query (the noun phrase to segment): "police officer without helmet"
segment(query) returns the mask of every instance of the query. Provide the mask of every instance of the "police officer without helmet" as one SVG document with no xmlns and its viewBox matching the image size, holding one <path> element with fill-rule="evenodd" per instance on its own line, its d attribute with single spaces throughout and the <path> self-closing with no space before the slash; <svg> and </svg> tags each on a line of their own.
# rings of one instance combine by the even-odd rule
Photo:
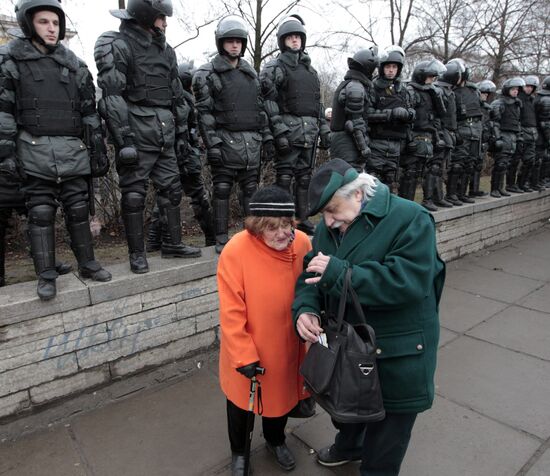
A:
<svg viewBox="0 0 550 476">
<path fill-rule="evenodd" d="M 257 73 L 243 57 L 246 51 L 248 32 L 245 20 L 235 15 L 230 15 L 221 19 L 216 28 L 215 37 L 218 54 L 208 63 L 201 66 L 193 77 L 192 86 L 195 96 L 200 132 L 207 151 L 207 162 L 211 169 L 213 184 L 212 204 L 216 242 L 215 251 L 220 253 L 228 240 L 230 200 L 231 191 L 235 181 L 239 184 L 241 206 L 245 216 L 248 215 L 250 199 L 258 184 L 262 146 L 272 150 L 272 136 L 269 130 Z"/>
<path fill-rule="evenodd" d="M 112 15 L 121 19 L 119 32 L 110 31 L 102 34 L 96 42 L 94 54 L 98 70 L 98 83 L 103 93 L 99 103 L 99 111 L 106 122 L 116 148 L 116 162 L 121 192 L 121 206 L 129 254 L 130 268 L 133 273 L 145 273 L 149 271 L 144 242 L 144 211 L 148 180 L 152 181 L 157 193 L 157 202 L 162 216 L 166 223 L 167 233 L 162 237 L 161 254 L 163 258 L 177 257 L 184 258 L 201 256 L 200 249 L 182 244 L 180 209 L 182 193 L 176 154 L 186 149 L 188 142 L 187 116 L 188 110 L 178 76 L 175 53 L 167 43 L 164 32 L 167 26 L 166 18 L 172 16 L 172 4 L 170 0 L 129 0 L 125 10 L 111 10 Z"/>
<path fill-rule="evenodd" d="M 294 195 L 299 229 L 309 234 L 313 234 L 314 227 L 307 218 L 307 193 L 312 171 L 315 165 L 316 142 L 320 139 L 320 146 L 326 150 L 330 145 L 330 130 L 325 119 L 321 102 L 320 83 L 316 70 L 312 67 L 310 57 L 305 51 L 307 35 L 303 19 L 298 15 L 290 15 L 282 20 L 278 26 L 277 37 L 280 54 L 274 59 L 268 62 L 261 72 L 260 76 L 266 111 L 268 115 L 277 153 L 275 161 L 276 177 L 276 185 L 290 192 L 294 181 Z"/>
<path fill-rule="evenodd" d="M 56 296 L 56 279 L 59 273 L 55 261 L 55 219 L 58 203 L 62 204 L 72 249 L 78 262 L 79 276 L 99 281 L 109 281 L 112 275 L 95 260 L 89 222 L 89 207 L 88 180 L 91 174 L 98 176 L 106 172 L 105 150 L 99 117 L 95 105 L 95 90 L 91 76 L 85 64 L 60 42 L 65 36 L 65 16 L 59 0 L 20 0 L 15 7 L 16 16 L 24 37 L 14 39 L 0 50 L 0 87 L 2 134 L 0 142 L 3 161 L 17 162 L 24 176 L 24 192 L 28 216 L 31 251 L 38 279 L 37 294 L 44 301 Z M 86 136 L 87 145 L 81 140 Z"/>
<path fill-rule="evenodd" d="M 367 320 L 376 332 L 378 368 L 386 415 L 385 420 L 367 424 L 333 423 L 339 431 L 334 443 L 318 451 L 318 463 L 327 466 L 337 466 L 361 459 L 360 474 L 397 476 L 406 451 L 417 414 L 430 408 L 434 398 L 434 376 L 439 333 L 438 305 L 444 282 L 445 266 L 437 254 L 434 220 L 427 210 L 415 203 L 391 194 L 386 186 L 369 174 L 359 173 L 348 163 L 340 159 L 333 159 L 319 168 L 313 176 L 309 190 L 310 214 L 322 213 L 322 219 L 315 232 L 312 243 L 313 248 L 304 259 L 304 271 L 298 279 L 292 311 L 297 331 L 305 341 L 316 342 L 322 330 L 321 311 L 336 313 L 347 269 L 352 269 L 351 279 Z M 344 318 L 351 324 L 358 323 L 356 311 L 348 307 Z"/>
</svg>

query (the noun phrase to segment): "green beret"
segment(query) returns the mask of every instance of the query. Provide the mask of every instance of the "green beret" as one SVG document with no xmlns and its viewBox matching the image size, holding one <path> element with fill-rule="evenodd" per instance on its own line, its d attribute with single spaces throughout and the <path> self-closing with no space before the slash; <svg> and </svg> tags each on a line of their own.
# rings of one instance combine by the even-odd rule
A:
<svg viewBox="0 0 550 476">
<path fill-rule="evenodd" d="M 313 216 L 321 211 L 331 199 L 335 192 L 340 188 L 358 178 L 359 174 L 352 165 L 341 159 L 335 158 L 322 165 L 314 174 L 311 179 L 308 191 L 308 215 Z"/>
</svg>

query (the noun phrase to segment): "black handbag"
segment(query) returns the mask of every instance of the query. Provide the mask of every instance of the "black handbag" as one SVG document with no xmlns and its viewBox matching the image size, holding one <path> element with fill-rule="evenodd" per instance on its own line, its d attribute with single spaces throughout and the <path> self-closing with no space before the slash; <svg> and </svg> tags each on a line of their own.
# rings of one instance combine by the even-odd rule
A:
<svg viewBox="0 0 550 476">
<path fill-rule="evenodd" d="M 311 344 L 300 369 L 307 388 L 315 400 L 336 421 L 346 423 L 372 422 L 384 419 L 385 415 L 376 361 L 376 346 L 374 329 L 366 324 L 353 326 L 344 321 L 347 297 L 349 295 L 358 315 L 365 322 L 364 314 L 356 294 L 351 285 L 351 269 L 348 269 L 338 307 L 338 313 L 335 318 L 329 316 L 324 324 L 324 330 L 327 337 L 328 347 L 318 343 Z"/>
</svg>

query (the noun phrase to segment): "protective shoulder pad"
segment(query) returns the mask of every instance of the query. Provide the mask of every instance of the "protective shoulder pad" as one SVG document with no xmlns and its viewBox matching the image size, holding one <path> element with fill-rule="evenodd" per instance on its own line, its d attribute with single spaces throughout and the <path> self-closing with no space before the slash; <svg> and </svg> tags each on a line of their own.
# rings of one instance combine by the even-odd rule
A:
<svg viewBox="0 0 550 476">
<path fill-rule="evenodd" d="M 99 58 L 104 56 L 112 51 L 112 45 L 115 40 L 117 40 L 120 36 L 119 32 L 113 31 L 108 31 L 99 36 L 95 44 L 94 49 L 94 56 L 96 60 Z"/>
</svg>

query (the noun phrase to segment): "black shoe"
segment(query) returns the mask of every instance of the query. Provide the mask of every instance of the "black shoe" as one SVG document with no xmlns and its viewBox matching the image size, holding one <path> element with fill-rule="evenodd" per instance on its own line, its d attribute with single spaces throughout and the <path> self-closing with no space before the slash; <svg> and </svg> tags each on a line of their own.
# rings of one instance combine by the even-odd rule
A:
<svg viewBox="0 0 550 476">
<path fill-rule="evenodd" d="M 430 211 L 437 211 L 438 209 L 436 205 L 434 204 L 432 200 L 423 200 L 421 203 L 421 205 L 425 208 Z"/>
<path fill-rule="evenodd" d="M 499 189 L 499 193 L 500 191 L 501 196 L 506 197 L 512 196 L 511 195 L 511 194 L 507 192 L 507 191 L 503 189 Z"/>
<path fill-rule="evenodd" d="M 336 453 L 334 445 L 330 445 L 319 450 L 317 458 L 317 462 L 323 466 L 332 467 L 341 466 L 347 464 L 351 462 L 357 462 L 362 460 L 359 458 L 349 458 L 339 457 Z"/>
<path fill-rule="evenodd" d="M 130 253 L 129 258 L 131 271 L 137 274 L 141 274 L 149 272 L 149 268 L 145 253 L 141 252 L 137 252 L 133 253 Z"/>
<path fill-rule="evenodd" d="M 57 272 L 59 275 L 63 275 L 67 274 L 72 271 L 72 265 L 59 261 L 55 263 L 55 267 Z"/>
<path fill-rule="evenodd" d="M 508 186 L 507 185 L 506 190 L 507 192 L 518 193 L 524 193 L 524 191 L 516 185 L 514 184 L 515 185 Z M 502 195 L 502 191 L 501 189 L 501 193 Z"/>
<path fill-rule="evenodd" d="M 470 192 L 469 196 L 472 197 L 476 198 L 477 197 L 484 197 L 488 195 L 488 193 L 484 191 L 480 190 L 476 190 L 478 191 Z"/>
<path fill-rule="evenodd" d="M 112 274 L 103 268 L 96 261 L 97 265 L 92 267 L 79 267 L 79 277 L 86 279 L 92 279 L 93 281 L 104 282 L 109 282 L 112 278 Z"/>
<path fill-rule="evenodd" d="M 457 196 L 455 195 L 447 195 L 445 198 L 445 200 L 452 204 L 454 206 L 462 206 L 463 204 L 463 202 L 459 200 Z"/>
<path fill-rule="evenodd" d="M 494 198 L 502 198 L 502 196 L 499 190 L 497 189 L 490 191 L 490 196 Z"/>
<path fill-rule="evenodd" d="M 535 191 L 533 189 L 533 187 L 532 189 L 529 185 L 525 185 L 521 187 L 520 187 L 523 192 L 528 193 Z"/>
<path fill-rule="evenodd" d="M 286 471 L 290 471 L 294 469 L 296 465 L 296 462 L 294 457 L 290 450 L 284 442 L 282 445 L 277 446 L 273 446 L 267 442 L 266 445 L 267 449 L 275 456 L 277 463 L 280 467 Z"/>
<path fill-rule="evenodd" d="M 464 203 L 468 203 L 470 204 L 475 203 L 475 200 L 465 195 L 462 195 L 458 197 L 459 200 Z"/>
<path fill-rule="evenodd" d="M 245 459 L 244 455 L 239 455 L 234 453 L 232 454 L 231 469 L 231 476 L 244 476 L 245 463 Z M 251 468 L 249 465 L 249 475 L 252 474 Z"/>
<path fill-rule="evenodd" d="M 39 276 L 37 287 L 37 294 L 42 301 L 47 301 L 53 299 L 56 295 L 56 279 L 46 279 Z"/>
<path fill-rule="evenodd" d="M 200 257 L 202 253 L 200 249 L 195 247 L 190 246 L 180 243 L 175 245 L 167 243 L 163 243 L 161 247 L 161 258 L 191 258 Z"/>
<path fill-rule="evenodd" d="M 299 223 L 298 222 L 297 229 L 311 236 L 313 235 L 315 230 L 315 226 L 308 220 L 304 220 Z"/>
</svg>

